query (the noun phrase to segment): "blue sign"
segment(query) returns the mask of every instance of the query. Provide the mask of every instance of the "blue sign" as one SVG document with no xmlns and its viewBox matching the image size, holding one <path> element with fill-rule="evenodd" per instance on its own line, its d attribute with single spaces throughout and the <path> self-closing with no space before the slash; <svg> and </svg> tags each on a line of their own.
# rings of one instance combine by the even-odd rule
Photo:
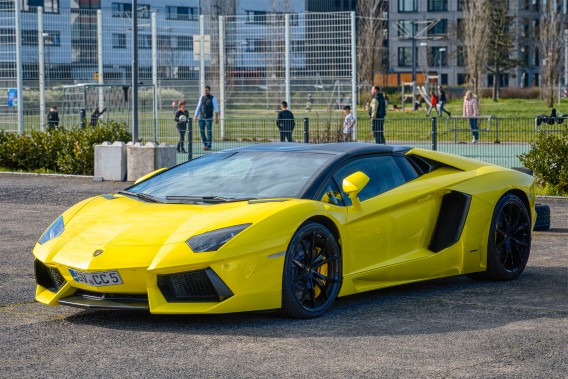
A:
<svg viewBox="0 0 568 379">
<path fill-rule="evenodd" d="M 12 88 L 8 89 L 8 105 L 9 107 L 13 107 L 17 106 L 17 89 L 15 88 Z"/>
</svg>

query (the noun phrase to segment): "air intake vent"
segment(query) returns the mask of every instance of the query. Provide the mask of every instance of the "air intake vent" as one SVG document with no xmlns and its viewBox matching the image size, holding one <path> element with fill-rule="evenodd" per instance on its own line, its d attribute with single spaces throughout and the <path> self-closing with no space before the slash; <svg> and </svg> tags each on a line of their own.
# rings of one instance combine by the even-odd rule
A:
<svg viewBox="0 0 568 379">
<path fill-rule="evenodd" d="M 50 267 L 45 265 L 41 262 L 39 260 L 35 260 L 34 266 L 35 270 L 36 282 L 40 285 L 44 287 L 53 292 L 57 292 L 66 282 L 65 280 L 57 268 Z"/>
<path fill-rule="evenodd" d="M 226 285 L 211 268 L 204 270 L 199 270 L 173 274 L 169 275 L 162 275 L 158 276 L 158 287 L 168 302 L 217 302 L 222 301 L 233 295 L 233 294 Z"/>
<path fill-rule="evenodd" d="M 458 192 L 451 192 L 443 197 L 439 215 L 437 221 L 433 236 L 429 248 L 434 252 L 438 252 L 456 243 L 460 238 L 465 222 L 471 200 L 471 196 Z"/>
</svg>

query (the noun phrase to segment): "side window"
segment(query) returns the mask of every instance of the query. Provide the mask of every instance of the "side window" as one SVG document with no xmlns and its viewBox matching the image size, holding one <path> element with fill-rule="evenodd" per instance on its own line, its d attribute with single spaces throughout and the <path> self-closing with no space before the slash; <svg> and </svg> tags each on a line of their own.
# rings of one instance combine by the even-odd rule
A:
<svg viewBox="0 0 568 379">
<path fill-rule="evenodd" d="M 326 185 L 321 198 L 320 201 L 331 204 L 341 206 L 345 205 L 344 201 L 343 201 L 341 192 L 334 181 L 329 180 L 327 185 Z"/>
<path fill-rule="evenodd" d="M 343 179 L 356 172 L 360 171 L 366 174 L 371 179 L 359 194 L 359 199 L 363 201 L 378 195 L 392 189 L 405 183 L 406 179 L 397 163 L 392 156 L 371 156 L 357 159 L 348 163 L 339 169 L 333 176 L 333 178 L 339 187 L 342 185 Z M 350 205 L 350 201 L 347 196 L 341 191 L 342 195 L 346 202 Z"/>
</svg>

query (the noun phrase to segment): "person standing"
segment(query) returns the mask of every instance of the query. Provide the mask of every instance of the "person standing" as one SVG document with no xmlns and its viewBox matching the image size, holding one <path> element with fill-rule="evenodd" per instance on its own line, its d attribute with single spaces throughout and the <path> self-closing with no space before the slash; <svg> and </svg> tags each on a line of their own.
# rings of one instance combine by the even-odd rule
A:
<svg viewBox="0 0 568 379">
<path fill-rule="evenodd" d="M 57 106 L 52 106 L 49 111 L 47 115 L 47 124 L 48 128 L 54 128 L 58 126 L 60 121 L 59 118 Z"/>
<path fill-rule="evenodd" d="M 177 153 L 188 153 L 185 149 L 185 136 L 189 119 L 189 113 L 186 109 L 186 101 L 180 100 L 177 105 L 178 105 L 178 109 L 175 115 L 174 121 L 175 119 L 177 129 L 179 133 L 179 141 L 177 145 Z"/>
<path fill-rule="evenodd" d="M 356 120 L 351 112 L 351 109 L 349 105 L 347 105 L 343 107 L 344 120 L 343 127 L 343 142 L 351 142 L 352 138 L 353 128 L 356 122 Z"/>
<path fill-rule="evenodd" d="M 281 101 L 281 110 L 278 114 L 277 122 L 276 123 L 278 128 L 280 132 L 280 141 L 283 142 L 287 141 L 289 142 L 293 142 L 292 137 L 292 132 L 295 126 L 295 122 L 293 114 L 289 109 L 288 111 L 288 105 L 286 101 Z"/>
<path fill-rule="evenodd" d="M 443 112 L 447 113 L 448 117 L 451 117 L 451 113 L 445 109 L 445 105 L 447 101 L 446 93 L 441 85 L 439 85 L 438 88 L 439 98 L 438 96 L 439 110 L 439 115 L 442 116 Z"/>
<path fill-rule="evenodd" d="M 197 105 L 194 116 L 194 120 L 195 122 L 199 116 L 199 125 L 200 135 L 204 146 L 204 150 L 211 150 L 212 144 L 212 130 L 213 116 L 215 116 L 215 124 L 218 124 L 219 114 L 219 109 L 217 99 L 216 97 L 210 94 L 211 87 L 208 85 L 204 87 L 203 94 L 200 98 Z"/>
<path fill-rule="evenodd" d="M 432 109 L 434 109 L 437 116 L 438 114 L 437 106 L 438 100 L 438 98 L 434 90 L 431 90 L 430 93 L 430 105 L 427 111 L 426 117 L 429 117 Z"/>
<path fill-rule="evenodd" d="M 380 91 L 380 86 L 373 86 L 371 89 L 372 100 L 369 109 L 369 115 L 371 119 L 372 129 L 374 136 L 376 144 L 386 144 L 386 141 L 384 137 L 384 122 L 386 115 L 386 104 L 385 99 L 383 95 Z"/>
<path fill-rule="evenodd" d="M 463 117 L 469 117 L 469 124 L 472 131 L 473 138 L 472 143 L 477 143 L 479 139 L 479 135 L 477 126 L 478 106 L 477 99 L 473 95 L 471 90 L 467 90 L 465 94 L 463 106 Z"/>
</svg>

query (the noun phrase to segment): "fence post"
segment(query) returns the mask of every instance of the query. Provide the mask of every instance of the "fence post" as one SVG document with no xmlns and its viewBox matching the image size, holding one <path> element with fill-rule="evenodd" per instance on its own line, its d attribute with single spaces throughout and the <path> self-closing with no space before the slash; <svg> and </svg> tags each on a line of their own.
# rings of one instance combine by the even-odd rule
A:
<svg viewBox="0 0 568 379">
<path fill-rule="evenodd" d="M 220 135 L 222 141 L 225 137 L 225 85 L 226 80 L 225 63 L 225 23 L 224 16 L 219 16 L 219 84 L 220 96 L 219 100 L 220 114 Z"/>
<path fill-rule="evenodd" d="M 103 25 L 102 10 L 98 8 L 97 13 L 97 46 L 98 78 L 98 82 L 99 86 L 98 91 L 98 96 L 99 98 L 98 103 L 99 109 L 104 109 L 105 105 L 104 98 L 104 88 L 102 87 L 104 84 L 104 76 L 103 47 Z"/>
<path fill-rule="evenodd" d="M 21 42 L 21 8 L 20 1 L 14 1 L 15 5 L 15 34 L 16 62 L 17 88 L 17 110 L 18 132 L 20 135 L 24 134 L 23 99 L 23 66 L 22 61 Z"/>
<path fill-rule="evenodd" d="M 307 117 L 305 117 L 303 121 L 304 129 L 304 143 L 309 143 L 309 118 Z"/>
<path fill-rule="evenodd" d="M 188 141 L 187 151 L 188 155 L 188 161 L 191 161 L 192 159 L 193 138 L 193 131 L 192 126 L 193 128 L 192 121 L 193 121 L 191 117 L 189 117 L 188 120 L 188 137 L 187 135 Z"/>
<path fill-rule="evenodd" d="M 39 80 L 39 91 L 40 123 L 41 131 L 45 131 L 45 106 L 45 63 L 44 46 L 45 40 L 43 18 L 43 7 L 37 7 L 38 37 L 38 58 Z"/>
<path fill-rule="evenodd" d="M 286 100 L 290 109 L 292 109 L 291 98 L 291 94 L 290 71 L 291 61 L 290 24 L 290 15 L 285 13 L 285 89 L 286 93 L 285 94 Z"/>
<path fill-rule="evenodd" d="M 437 119 L 436 117 L 432 117 L 431 132 L 432 136 L 431 137 L 431 143 L 432 149 L 433 151 L 437 151 Z"/>
<path fill-rule="evenodd" d="M 151 39 L 152 57 L 152 81 L 154 88 L 153 98 L 154 138 L 154 142 L 158 143 L 158 97 L 157 93 L 158 89 L 158 67 L 157 44 L 157 11 L 153 10 L 151 13 L 151 25 L 152 35 Z"/>
<path fill-rule="evenodd" d="M 352 102 L 351 106 L 356 120 L 357 118 L 357 105 L 358 101 L 357 94 L 357 47 L 356 22 L 356 16 L 355 12 L 351 12 L 350 17 L 351 15 L 351 74 L 352 72 L 351 81 Z M 353 140 L 357 142 L 357 124 L 356 122 L 353 128 Z"/>
</svg>

